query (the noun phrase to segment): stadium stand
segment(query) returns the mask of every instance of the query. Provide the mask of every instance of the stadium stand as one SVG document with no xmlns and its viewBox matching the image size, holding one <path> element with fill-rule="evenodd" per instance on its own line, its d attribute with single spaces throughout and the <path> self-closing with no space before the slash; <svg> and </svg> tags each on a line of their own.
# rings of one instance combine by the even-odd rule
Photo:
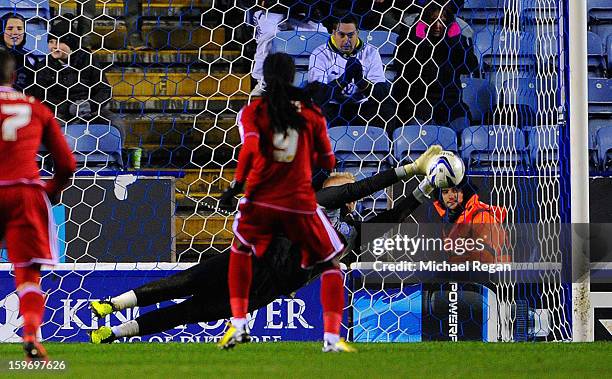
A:
<svg viewBox="0 0 612 379">
<path fill-rule="evenodd" d="M 389 154 L 391 150 L 390 142 L 384 129 L 370 126 L 341 126 L 328 129 L 328 133 L 338 162 L 336 167 L 339 171 L 352 173 L 357 180 L 365 178 L 390 167 L 389 160 Z M 387 208 L 387 198 L 384 191 L 379 191 L 373 195 L 365 198 L 358 202 L 357 211 L 364 219 L 371 215 L 370 209 L 379 210 Z"/>
<path fill-rule="evenodd" d="M 390 151 L 390 143 L 386 133 L 382 128 L 367 126 L 340 126 L 328 129 L 328 133 L 337 159 L 339 161 L 338 165 L 342 167 L 366 166 L 383 167 L 388 167 L 388 159 Z"/>
<path fill-rule="evenodd" d="M 588 9 L 589 23 L 592 31 L 599 35 L 603 41 L 606 41 L 607 37 L 612 34 L 612 2 L 605 0 L 588 0 Z"/>
<path fill-rule="evenodd" d="M 528 134 L 528 145 L 531 164 L 536 170 L 542 168 L 550 168 L 554 167 L 557 171 L 559 168 L 557 163 L 559 159 L 559 129 L 555 126 L 553 127 L 541 127 L 530 130 Z"/>
<path fill-rule="evenodd" d="M 438 144 L 446 150 L 457 152 L 458 150 L 456 132 L 450 128 L 442 126 L 428 125 L 421 126 L 415 125 L 408 125 L 395 130 L 393 134 L 393 156 L 398 164 L 404 164 L 408 162 L 413 161 L 421 154 L 426 151 L 428 147 L 434 144 Z"/>
<path fill-rule="evenodd" d="M 68 145 L 74 153 L 78 165 L 92 171 L 109 170 L 122 170 L 123 164 L 121 153 L 122 143 L 119 130 L 113 126 L 92 124 L 88 125 L 73 124 L 67 126 L 63 129 Z"/>
<path fill-rule="evenodd" d="M 151 48 L 143 51 L 129 51 L 124 23 L 125 3 L 114 0 L 106 3 L 98 2 L 92 42 L 94 53 L 101 63 L 110 65 L 107 76 L 113 90 L 112 109 L 131 126 L 123 143 L 125 148 L 139 147 L 143 149 L 143 168 L 148 169 L 182 169 L 186 177 L 177 181 L 177 253 L 197 254 L 204 251 L 216 252 L 226 247 L 231 235 L 225 226 L 227 219 L 214 215 L 193 217 L 200 202 L 213 200 L 234 174 L 232 160 L 240 142 L 235 125 L 236 112 L 247 100 L 251 87 L 252 27 L 242 21 L 250 8 L 233 7 L 232 11 L 224 13 L 207 0 L 151 0 L 143 4 L 143 33 Z M 546 98 L 545 88 L 533 87 L 536 64 L 556 63 L 559 41 L 545 33 L 556 27 L 556 14 L 540 4 L 528 1 L 521 11 L 521 31 L 504 31 L 502 26 L 504 14 L 498 0 L 467 0 L 458 15 L 474 29 L 474 42 L 485 77 L 463 77 L 461 83 L 463 101 L 470 109 L 472 129 L 454 137 L 455 145 L 471 168 L 484 171 L 487 152 L 470 151 L 470 144 L 481 141 L 482 133 L 474 130 L 490 131 L 498 105 L 515 105 L 521 110 L 516 125 L 529 134 L 529 144 L 520 130 L 516 134 L 517 161 L 524 168 L 535 152 L 532 140 L 534 131 L 543 121 L 534 122 L 534 105 Z M 609 22 L 609 2 L 590 0 L 589 4 L 590 30 L 589 65 L 592 77 L 589 100 L 592 121 L 605 123 L 609 113 L 612 90 L 603 77 L 612 61 L 609 46 L 612 42 L 602 35 Z M 327 41 L 327 33 L 283 31 L 273 41 L 273 51 L 287 51 L 297 59 L 298 70 L 294 84 L 304 86 L 309 55 L 315 47 Z M 397 137 L 399 130 L 393 135 L 393 150 L 387 137 L 388 150 L 372 154 L 375 141 L 369 136 L 361 139 L 371 142 L 370 150 L 359 152 L 363 167 L 356 175 L 370 175 L 371 166 L 377 166 L 374 156 L 380 159 L 378 168 L 388 165 L 389 156 L 399 157 Z M 385 65 L 393 58 L 397 35 L 386 30 L 360 30 L 361 38 L 378 47 Z M 51 0 L 48 16 L 39 8 L 39 18 L 78 13 L 77 1 Z M 414 126 L 429 137 L 435 127 L 451 140 L 445 125 Z M 338 152 L 346 168 L 355 167 L 349 156 L 356 151 Z M 518 59 L 507 61 L 505 51 L 519 49 Z M 502 90 L 504 81 L 520 80 L 512 83 L 513 92 Z M 353 131 L 348 127 L 337 127 L 344 130 L 345 140 Z M 390 81 L 396 74 L 387 67 L 386 76 Z M 520 47 L 510 44 L 517 34 L 520 40 Z M 491 70 L 505 70 L 502 78 Z M 368 132 L 380 133 L 377 128 L 367 127 Z M 355 141 L 351 148 L 363 146 Z M 408 130 L 413 126 L 403 126 L 400 130 Z M 207 233 L 200 233 L 205 223 Z M 593 149 L 597 141 L 592 138 Z M 219 23 L 220 16 L 226 21 Z"/>
<path fill-rule="evenodd" d="M 462 77 L 462 101 L 468 106 L 473 124 L 485 122 L 485 117 L 493 108 L 497 102 L 496 92 L 487 79 L 483 79 L 467 77 Z"/>
<path fill-rule="evenodd" d="M 602 40 L 599 35 L 589 31 L 587 38 L 587 47 L 588 61 L 587 61 L 589 72 L 589 76 L 594 77 L 603 77 L 606 67 L 606 63 L 604 53 Z"/>
<path fill-rule="evenodd" d="M 503 169 L 504 167 L 511 170 L 515 168 L 525 170 L 527 167 L 527 154 L 525 142 L 525 137 L 522 131 L 512 126 L 502 125 L 496 126 L 481 126 L 471 127 L 463 130 L 461 137 L 461 149 L 460 153 L 466 164 L 466 169 L 474 171 L 489 171 L 493 168 Z"/>
<path fill-rule="evenodd" d="M 609 118 L 612 113 L 612 80 L 601 78 L 591 78 L 588 83 L 589 107 L 589 113 L 591 116 L 596 115 L 605 115 Z"/>
</svg>

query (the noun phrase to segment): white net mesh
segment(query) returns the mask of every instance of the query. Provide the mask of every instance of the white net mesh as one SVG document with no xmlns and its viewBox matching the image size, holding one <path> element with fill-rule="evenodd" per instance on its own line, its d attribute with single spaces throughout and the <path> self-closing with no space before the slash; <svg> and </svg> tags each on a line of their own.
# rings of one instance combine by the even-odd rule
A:
<svg viewBox="0 0 612 379">
<path fill-rule="evenodd" d="M 269 52 L 282 51 L 294 56 L 297 65 L 296 86 L 314 81 L 313 66 L 325 65 L 323 55 L 311 58 L 312 51 L 328 42 L 334 21 L 349 13 L 356 15 L 362 41 L 373 48 L 361 62 L 365 76 L 373 85 L 374 91 L 361 100 L 352 95 L 320 101 L 328 120 L 340 171 L 351 171 L 359 179 L 415 158 L 431 144 L 438 143 L 462 156 L 483 201 L 508 212 L 502 224 L 509 240 L 524 238 L 516 223 L 537 224 L 538 255 L 522 260 L 515 254 L 516 245 L 505 246 L 498 255 L 509 257 L 515 269 L 495 280 L 429 283 L 415 276 L 372 270 L 373 256 L 365 247 L 353 262 L 347 262 L 346 287 L 349 295 L 344 326 L 355 341 L 416 341 L 433 339 L 512 340 L 569 340 L 568 293 L 562 282 L 562 269 L 567 263 L 561 253 L 562 192 L 559 137 L 563 126 L 565 97 L 563 0 L 386 1 L 361 9 L 357 2 L 327 1 L 266 1 L 264 8 L 256 1 L 168 0 L 128 1 L 7 1 L 0 2 L 4 13 L 18 13 L 26 19 L 26 42 L 24 50 L 24 90 L 46 101 L 56 113 L 80 162 L 79 173 L 55 210 L 63 263 L 42 282 L 48 295 L 47 322 L 41 331 L 47 340 L 86 341 L 84 332 L 100 326 L 85 307 L 88 301 L 124 291 L 230 250 L 232 217 L 210 210 L 233 178 L 240 141 L 236 124 L 237 111 L 261 88 L 261 63 Z M 318 302 L 299 298 L 274 301 L 258 315 L 265 330 L 284 330 L 282 338 L 318 338 L 318 334 L 306 334 L 317 322 Z M 416 187 L 416 178 L 359 201 L 355 217 L 365 220 L 397 203 Z M 175 328 L 147 340 L 208 341 L 222 331 L 222 322 Z M 0 318 L 6 315 L 0 341 L 14 341 L 18 327 L 16 296 L 8 284 L 2 284 Z M 428 203 L 407 220 L 414 224 L 440 223 L 442 219 Z M 122 322 L 146 312 L 138 309 L 105 319 L 106 325 Z M 343 57 L 337 73 L 326 72 L 326 82 L 340 77 L 346 61 Z M 41 167 L 52 172 L 52 163 L 44 158 Z M 396 262 L 412 259 L 407 254 L 392 257 Z M 317 174 L 313 181 L 320 183 L 325 174 Z M 456 314 L 449 311 L 455 298 Z"/>
</svg>

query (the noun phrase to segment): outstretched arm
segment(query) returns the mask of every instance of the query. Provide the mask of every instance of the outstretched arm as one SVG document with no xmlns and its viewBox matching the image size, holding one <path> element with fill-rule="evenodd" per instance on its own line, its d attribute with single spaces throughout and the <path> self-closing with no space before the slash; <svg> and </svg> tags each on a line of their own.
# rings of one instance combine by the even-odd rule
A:
<svg viewBox="0 0 612 379">
<path fill-rule="evenodd" d="M 353 183 L 348 183 L 343 185 L 324 188 L 316 192 L 317 203 L 327 209 L 337 209 L 348 203 L 359 200 L 364 197 L 370 195 L 386 188 L 399 181 L 401 177 L 396 171 L 403 170 L 403 167 L 395 169 L 389 169 L 372 176 Z"/>
<path fill-rule="evenodd" d="M 411 178 L 416 175 L 424 175 L 429 164 L 430 159 L 438 154 L 443 150 L 439 145 L 433 145 L 413 163 L 387 170 L 365 179 L 360 180 L 354 183 L 348 183 L 343 185 L 324 188 L 317 192 L 317 203 L 327 209 L 337 209 L 350 202 L 357 201 L 366 196 L 369 196 L 394 184 L 400 180 L 405 180 Z"/>
</svg>

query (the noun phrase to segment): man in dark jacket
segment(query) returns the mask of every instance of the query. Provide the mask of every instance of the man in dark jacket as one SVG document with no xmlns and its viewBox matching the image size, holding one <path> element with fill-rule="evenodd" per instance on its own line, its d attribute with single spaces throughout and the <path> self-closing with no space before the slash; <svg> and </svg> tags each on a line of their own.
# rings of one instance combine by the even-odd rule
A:
<svg viewBox="0 0 612 379">
<path fill-rule="evenodd" d="M 105 76 L 103 68 L 96 61 L 94 56 L 89 50 L 79 49 L 79 37 L 69 31 L 69 26 L 61 22 L 54 25 L 49 34 L 48 40 L 50 52 L 42 69 L 37 73 L 36 82 L 39 88 L 36 95 L 54 110 L 57 118 L 62 124 L 89 123 L 112 124 L 120 129 L 123 137 L 125 135 L 121 123 L 113 113 L 105 107 L 111 98 L 111 88 Z"/>
<path fill-rule="evenodd" d="M 455 15 L 446 7 L 441 7 L 435 3 L 430 3 L 422 12 L 421 20 L 415 23 L 407 34 L 399 37 L 394 68 L 397 73 L 397 78 L 393 86 L 392 94 L 398 105 L 398 116 L 403 123 L 416 122 L 443 125 L 457 125 L 456 119 L 467 120 L 462 126 L 455 128 L 459 131 L 468 125 L 469 111 L 461 99 L 461 87 L 460 76 L 478 72 L 478 63 L 471 40 L 461 35 L 461 29 L 455 21 Z"/>
</svg>

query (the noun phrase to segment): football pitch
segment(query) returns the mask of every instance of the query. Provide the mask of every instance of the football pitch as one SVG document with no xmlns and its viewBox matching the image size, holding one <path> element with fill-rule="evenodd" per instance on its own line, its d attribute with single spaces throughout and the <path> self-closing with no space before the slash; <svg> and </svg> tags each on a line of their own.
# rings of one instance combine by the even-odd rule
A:
<svg viewBox="0 0 612 379">
<path fill-rule="evenodd" d="M 231 351 L 219 351 L 213 344 L 147 344 L 143 343 L 102 345 L 47 343 L 47 348 L 53 361 L 64 361 L 67 367 L 63 372 L 8 371 L 9 360 L 22 360 L 20 344 L 0 344 L 0 377 L 69 377 L 82 378 L 89 377 L 114 379 L 122 377 L 145 378 L 244 377 L 285 377 L 290 378 L 313 377 L 345 378 L 414 377 L 505 377 L 558 377 L 563 378 L 608 377 L 612 371 L 612 343 L 573 344 L 569 343 L 475 343 L 465 342 L 455 343 L 442 342 L 436 343 L 382 344 L 354 344 L 360 351 L 354 354 L 322 354 L 320 343 L 271 343 L 242 345 Z"/>
</svg>

